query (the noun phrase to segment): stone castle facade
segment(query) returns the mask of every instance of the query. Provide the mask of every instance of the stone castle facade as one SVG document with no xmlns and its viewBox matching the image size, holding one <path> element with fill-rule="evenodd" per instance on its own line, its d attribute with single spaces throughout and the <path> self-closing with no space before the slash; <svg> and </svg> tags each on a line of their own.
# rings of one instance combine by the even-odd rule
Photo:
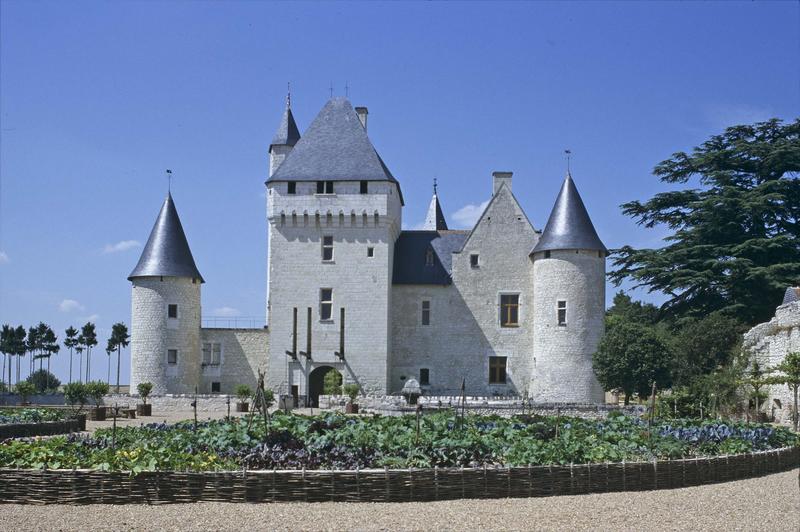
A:
<svg viewBox="0 0 800 532">
<path fill-rule="evenodd" d="M 267 180 L 268 258 L 267 329 L 214 329 L 201 327 L 200 289 L 204 281 L 195 264 L 171 195 L 166 199 L 137 266 L 129 277 L 132 283 L 132 386 L 144 381 L 154 382 L 156 393 L 230 393 L 237 383 L 255 384 L 257 370 L 266 370 L 268 385 L 275 391 L 315 405 L 328 371 L 339 370 L 345 383 L 357 383 L 364 393 L 395 394 L 412 378 L 430 395 L 481 395 L 527 395 L 539 402 L 603 402 L 603 391 L 592 370 L 592 356 L 603 333 L 606 249 L 598 237 L 571 176 L 567 175 L 544 230 L 535 229 L 512 192 L 512 172 L 494 172 L 491 182 L 491 199 L 473 229 L 449 230 L 435 189 L 423 230 L 402 230 L 403 197 L 401 187 L 373 146 L 367 134 L 367 108 L 353 108 L 345 98 L 331 98 L 301 137 L 288 103 L 269 149 L 269 176 Z"/>
</svg>

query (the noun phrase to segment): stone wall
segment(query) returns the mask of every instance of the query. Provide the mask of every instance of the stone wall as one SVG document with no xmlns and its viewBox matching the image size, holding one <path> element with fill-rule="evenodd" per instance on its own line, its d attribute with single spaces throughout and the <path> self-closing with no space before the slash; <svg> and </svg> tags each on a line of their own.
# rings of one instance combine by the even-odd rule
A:
<svg viewBox="0 0 800 532">
<path fill-rule="evenodd" d="M 751 353 L 763 368 L 773 367 L 781 362 L 789 352 L 800 351 L 800 302 L 793 302 L 777 307 L 775 316 L 771 321 L 757 325 L 745 334 L 743 348 Z M 764 410 L 775 417 L 780 422 L 789 423 L 792 418 L 793 398 L 789 387 L 785 385 L 769 386 L 768 399 Z"/>
<path fill-rule="evenodd" d="M 199 389 L 200 393 L 211 393 L 212 382 L 220 382 L 220 393 L 232 394 L 237 384 L 245 384 L 253 388 L 257 385 L 258 371 L 266 372 L 268 365 L 269 332 L 266 328 L 252 329 L 205 328 L 201 330 L 201 343 L 221 343 L 221 359 L 219 365 L 201 365 L 201 383 Z"/>
</svg>

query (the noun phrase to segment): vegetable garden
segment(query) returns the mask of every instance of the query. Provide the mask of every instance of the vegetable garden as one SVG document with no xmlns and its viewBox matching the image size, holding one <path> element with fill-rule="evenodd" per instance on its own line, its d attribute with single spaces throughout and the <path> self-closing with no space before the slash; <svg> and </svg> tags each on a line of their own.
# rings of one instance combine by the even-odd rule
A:
<svg viewBox="0 0 800 532">
<path fill-rule="evenodd" d="M 463 419 L 447 411 L 419 417 L 350 417 L 333 413 L 317 416 L 305 416 L 275 412 L 267 422 L 260 417 L 201 422 L 195 428 L 192 422 L 97 430 L 92 436 L 74 434 L 46 439 L 6 440 L 0 444 L 0 468 L 49 469 L 84 469 L 131 472 L 158 471 L 315 470 L 350 470 L 369 468 L 497 467 L 645 461 L 727 455 L 799 446 L 799 436 L 787 429 L 758 424 L 681 420 L 654 423 L 651 428 L 643 419 L 612 414 L 605 421 L 562 417 L 520 416 L 510 417 L 468 415 Z"/>
</svg>

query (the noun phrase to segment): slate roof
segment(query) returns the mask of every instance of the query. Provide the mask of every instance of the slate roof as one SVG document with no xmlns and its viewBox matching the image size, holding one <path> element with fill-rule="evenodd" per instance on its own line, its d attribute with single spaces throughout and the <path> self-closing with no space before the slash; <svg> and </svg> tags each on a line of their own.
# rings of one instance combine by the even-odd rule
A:
<svg viewBox="0 0 800 532">
<path fill-rule="evenodd" d="M 196 266 L 180 220 L 171 195 L 168 193 L 144 249 L 136 266 L 129 276 L 128 280 L 143 277 L 162 276 L 198 278 L 201 282 L 205 282 Z"/>
<path fill-rule="evenodd" d="M 563 184 L 540 239 L 530 253 L 552 250 L 575 249 L 595 250 L 607 252 L 606 248 L 599 238 L 571 176 L 568 174 Z"/>
<path fill-rule="evenodd" d="M 447 230 L 448 228 L 443 212 L 440 205 L 437 193 L 434 193 L 429 207 L 423 227 L 424 230 L 434 231 L 439 230 Z"/>
<path fill-rule="evenodd" d="M 273 145 L 286 145 L 293 146 L 299 141 L 301 137 L 290 107 L 287 102 L 287 105 L 280 124 L 270 145 L 270 150 Z"/>
<path fill-rule="evenodd" d="M 376 151 L 350 102 L 346 98 L 336 97 L 329 100 L 280 166 L 266 182 L 291 181 L 345 180 L 352 181 L 389 181 L 399 185 Z"/>
<path fill-rule="evenodd" d="M 788 287 L 785 292 L 782 304 L 785 305 L 793 302 L 800 301 L 800 287 Z"/>
<path fill-rule="evenodd" d="M 469 235 L 469 231 L 402 231 L 395 245 L 393 284 L 412 284 L 447 285 L 452 283 L 452 253 L 461 250 Z M 429 249 L 434 250 L 434 266 L 426 266 L 426 256 Z"/>
</svg>

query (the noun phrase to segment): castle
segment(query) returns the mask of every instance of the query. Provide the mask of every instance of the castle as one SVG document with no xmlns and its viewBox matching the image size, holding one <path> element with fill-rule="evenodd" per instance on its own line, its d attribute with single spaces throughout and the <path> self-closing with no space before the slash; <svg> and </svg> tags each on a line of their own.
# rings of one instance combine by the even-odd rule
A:
<svg viewBox="0 0 800 532">
<path fill-rule="evenodd" d="M 204 281 L 195 263 L 171 195 L 167 196 L 139 261 L 129 278 L 132 283 L 131 385 L 152 381 L 155 393 L 231 393 L 236 384 L 255 384 L 257 369 L 266 371 L 268 386 L 280 394 L 294 396 L 299 403 L 316 404 L 326 373 L 339 370 L 345 383 L 357 383 L 364 393 L 397 394 L 409 379 L 416 379 L 426 394 L 459 395 L 462 385 L 469 396 L 526 395 L 539 402 L 602 402 L 605 395 L 592 370 L 592 356 L 604 331 L 606 249 L 595 230 L 571 176 L 567 174 L 543 232 L 535 229 L 512 193 L 512 172 L 493 172 L 489 203 L 472 230 L 449 230 L 435 188 L 423 229 L 402 230 L 403 197 L 400 185 L 373 146 L 367 134 L 367 108 L 355 107 L 345 98 L 331 98 L 301 137 L 288 102 L 269 150 L 269 177 L 266 182 L 268 230 L 268 329 L 222 329 L 201 327 L 200 291 Z"/>
</svg>

